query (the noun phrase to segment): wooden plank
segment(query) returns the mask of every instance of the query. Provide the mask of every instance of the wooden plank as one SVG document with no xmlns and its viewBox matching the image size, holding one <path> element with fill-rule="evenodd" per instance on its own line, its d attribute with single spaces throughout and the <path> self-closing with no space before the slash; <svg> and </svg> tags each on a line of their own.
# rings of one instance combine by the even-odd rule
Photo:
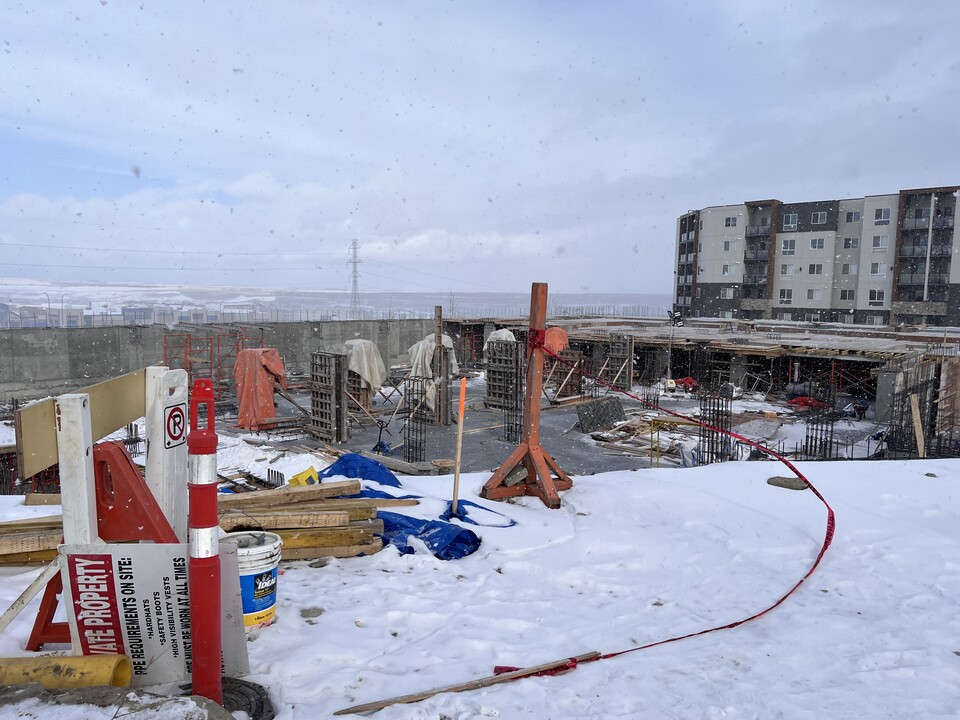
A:
<svg viewBox="0 0 960 720">
<path fill-rule="evenodd" d="M 219 518 L 220 527 L 226 531 L 232 531 L 240 529 L 257 529 L 270 530 L 312 528 L 343 526 L 350 524 L 349 513 L 345 510 L 296 511 L 278 512 L 266 512 L 254 510 L 247 511 L 237 510 L 226 510 Z"/>
<path fill-rule="evenodd" d="M 13 621 L 26 606 L 46 585 L 60 570 L 59 557 L 57 557 L 43 570 L 0 617 L 0 634 Z"/>
<path fill-rule="evenodd" d="M 919 407 L 918 395 L 912 392 L 909 396 L 915 436 L 918 450 L 918 454 L 921 459 L 926 457 L 924 436 L 921 417 Z"/>
<path fill-rule="evenodd" d="M 435 474 L 435 469 L 427 463 L 416 464 L 403 461 L 387 456 L 374 453 L 370 451 L 363 450 L 358 453 L 363 456 L 376 461 L 383 465 L 391 471 L 413 476 Z"/>
<path fill-rule="evenodd" d="M 302 502 L 316 499 L 337 497 L 343 495 L 352 495 L 360 492 L 360 484 L 358 480 L 324 483 L 304 486 L 286 487 L 274 490 L 267 490 L 250 493 L 229 495 L 223 494 L 218 496 L 219 506 L 224 507 L 260 507 Z"/>
<path fill-rule="evenodd" d="M 276 531 L 283 539 L 283 550 L 293 550 L 307 548 L 333 547 L 366 544 L 372 542 L 374 538 L 373 533 L 361 529 L 341 528 L 324 528 L 300 531 Z"/>
<path fill-rule="evenodd" d="M 14 555 L 46 550 L 56 550 L 57 546 L 61 543 L 62 531 L 58 529 L 51 530 L 40 530 L 0 535 L 0 555 Z"/>
<path fill-rule="evenodd" d="M 61 504 L 61 497 L 60 493 L 28 493 L 24 495 L 24 506 L 58 505 Z"/>
<path fill-rule="evenodd" d="M 53 515 L 0 522 L 0 535 L 16 533 L 27 531 L 32 531 L 58 529 L 62 530 L 62 515 Z"/>
<path fill-rule="evenodd" d="M 58 557 L 58 551 L 55 549 L 22 553 L 18 553 L 6 555 L 0 555 L 0 566 L 24 566 L 44 564 L 50 563 Z"/>
<path fill-rule="evenodd" d="M 281 560 L 310 560 L 330 557 L 337 558 L 357 557 L 363 555 L 371 555 L 379 551 L 384 547 L 381 538 L 374 538 L 372 542 L 357 545 L 307 548 L 282 548 L 281 553 Z"/>
<path fill-rule="evenodd" d="M 569 666 L 571 658 L 564 658 L 564 659 L 536 666 L 499 674 L 402 696 L 350 707 L 336 711 L 332 714 L 336 716 L 351 714 L 362 714 L 371 713 L 392 705 L 417 702 L 440 694 L 452 692 L 460 692 L 487 687 L 521 678 L 526 677 Z M 596 651 L 573 657 L 576 662 L 587 662 L 598 659 L 601 654 Z"/>
<path fill-rule="evenodd" d="M 91 428 L 95 442 L 145 415 L 145 370 L 141 369 L 76 391 L 75 394 L 88 394 L 90 399 Z M 28 478 L 58 462 L 55 420 L 55 400 L 50 398 L 18 410 L 15 414 L 15 427 L 18 457 L 18 473 L 21 478 Z"/>
</svg>

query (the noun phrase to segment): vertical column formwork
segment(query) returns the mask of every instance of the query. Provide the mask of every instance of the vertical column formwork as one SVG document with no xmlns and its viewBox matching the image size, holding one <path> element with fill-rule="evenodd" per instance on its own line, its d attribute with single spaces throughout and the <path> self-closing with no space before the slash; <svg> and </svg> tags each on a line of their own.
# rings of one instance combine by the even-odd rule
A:
<svg viewBox="0 0 960 720">
<path fill-rule="evenodd" d="M 432 412 L 427 408 L 426 385 L 426 380 L 422 378 L 408 378 L 404 384 L 403 407 L 406 417 L 404 425 L 404 461 L 409 462 L 423 462 L 426 458 L 425 433 L 425 426 L 432 418 Z"/>
<path fill-rule="evenodd" d="M 349 430 L 347 408 L 347 380 L 346 355 L 326 352 L 314 352 L 311 356 L 311 415 L 308 430 L 311 436 L 319 440 L 335 444 L 345 442 L 349 437 Z"/>
<path fill-rule="evenodd" d="M 731 398 L 724 397 L 717 391 L 709 391 L 700 393 L 700 419 L 703 424 L 699 427 L 698 448 L 698 464 L 707 464 L 729 460 L 732 454 L 732 440 L 727 434 L 731 427 Z"/>
</svg>

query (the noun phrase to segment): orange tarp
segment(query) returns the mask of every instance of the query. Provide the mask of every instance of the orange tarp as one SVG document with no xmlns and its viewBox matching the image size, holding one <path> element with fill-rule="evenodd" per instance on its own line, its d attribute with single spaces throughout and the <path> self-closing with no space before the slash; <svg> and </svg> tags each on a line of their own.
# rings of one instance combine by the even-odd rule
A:
<svg viewBox="0 0 960 720">
<path fill-rule="evenodd" d="M 569 346 L 568 335 L 564 329 L 556 327 L 551 327 L 545 331 L 544 346 L 553 353 L 558 353 L 565 349 Z"/>
<path fill-rule="evenodd" d="M 265 420 L 275 418 L 274 387 L 275 382 L 286 390 L 285 368 L 277 350 L 269 348 L 245 349 L 238 352 L 234 373 L 237 391 L 238 411 L 238 427 L 256 431 Z"/>
</svg>

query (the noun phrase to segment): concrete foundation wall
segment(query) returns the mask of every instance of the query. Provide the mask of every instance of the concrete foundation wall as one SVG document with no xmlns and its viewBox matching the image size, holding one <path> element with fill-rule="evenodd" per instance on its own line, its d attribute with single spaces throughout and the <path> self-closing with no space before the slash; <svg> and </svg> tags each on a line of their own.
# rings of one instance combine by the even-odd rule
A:
<svg viewBox="0 0 960 720">
<path fill-rule="evenodd" d="M 188 332 L 181 329 L 156 325 L 152 326 L 65 329 L 51 328 L 0 330 L 0 403 L 9 403 L 14 399 L 27 400 L 65 393 L 151 365 L 162 365 L 164 357 L 164 334 Z M 264 324 L 248 328 L 247 335 L 259 337 L 262 328 L 265 347 L 275 347 L 284 358 L 288 371 L 299 370 L 309 374 L 310 354 L 318 350 L 341 351 L 345 340 L 359 338 L 371 340 L 376 343 L 386 366 L 408 362 L 407 349 L 434 330 L 434 319 L 338 321 Z"/>
</svg>

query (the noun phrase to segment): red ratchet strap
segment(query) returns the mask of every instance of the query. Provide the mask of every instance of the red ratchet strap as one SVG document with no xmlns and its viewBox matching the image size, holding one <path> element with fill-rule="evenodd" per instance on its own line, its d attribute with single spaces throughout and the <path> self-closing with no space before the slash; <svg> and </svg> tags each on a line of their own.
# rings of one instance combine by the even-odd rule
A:
<svg viewBox="0 0 960 720">
<path fill-rule="evenodd" d="M 587 662 L 591 660 L 580 661 L 575 657 L 570 657 L 565 663 L 549 669 L 522 676 L 527 677 L 553 676 L 562 674 L 576 669 L 580 662 Z M 498 666 L 493 667 L 493 675 L 500 675 L 521 670 L 523 668 L 512 666 Z M 600 659 L 600 657 L 596 657 L 595 659 Z"/>
<path fill-rule="evenodd" d="M 545 329 L 529 328 L 528 333 L 528 344 L 530 348 L 544 347 L 545 339 Z"/>
<path fill-rule="evenodd" d="M 825 535 L 819 552 L 808 570 L 791 588 L 772 604 L 764 609 L 750 616 L 727 624 L 618 651 L 600 655 L 594 658 L 582 660 L 580 663 L 606 659 L 719 631 L 734 628 L 761 617 L 779 606 L 791 595 L 814 573 L 832 542 L 835 532 L 835 513 L 821 493 L 814 486 L 788 459 L 772 450 L 736 433 L 712 426 L 676 412 L 668 410 L 613 385 L 575 366 L 545 347 L 544 352 L 566 366 L 610 389 L 621 393 L 663 413 L 695 422 L 706 429 L 725 434 L 754 448 L 774 458 L 786 466 L 800 479 L 804 482 L 825 507 L 827 512 Z M 578 664 L 574 661 L 572 667 L 561 667 L 560 672 L 575 668 Z M 558 674 L 553 669 L 541 674 Z M 531 345 L 533 340 L 531 329 Z M 542 345 L 542 330 L 540 340 Z"/>
</svg>

